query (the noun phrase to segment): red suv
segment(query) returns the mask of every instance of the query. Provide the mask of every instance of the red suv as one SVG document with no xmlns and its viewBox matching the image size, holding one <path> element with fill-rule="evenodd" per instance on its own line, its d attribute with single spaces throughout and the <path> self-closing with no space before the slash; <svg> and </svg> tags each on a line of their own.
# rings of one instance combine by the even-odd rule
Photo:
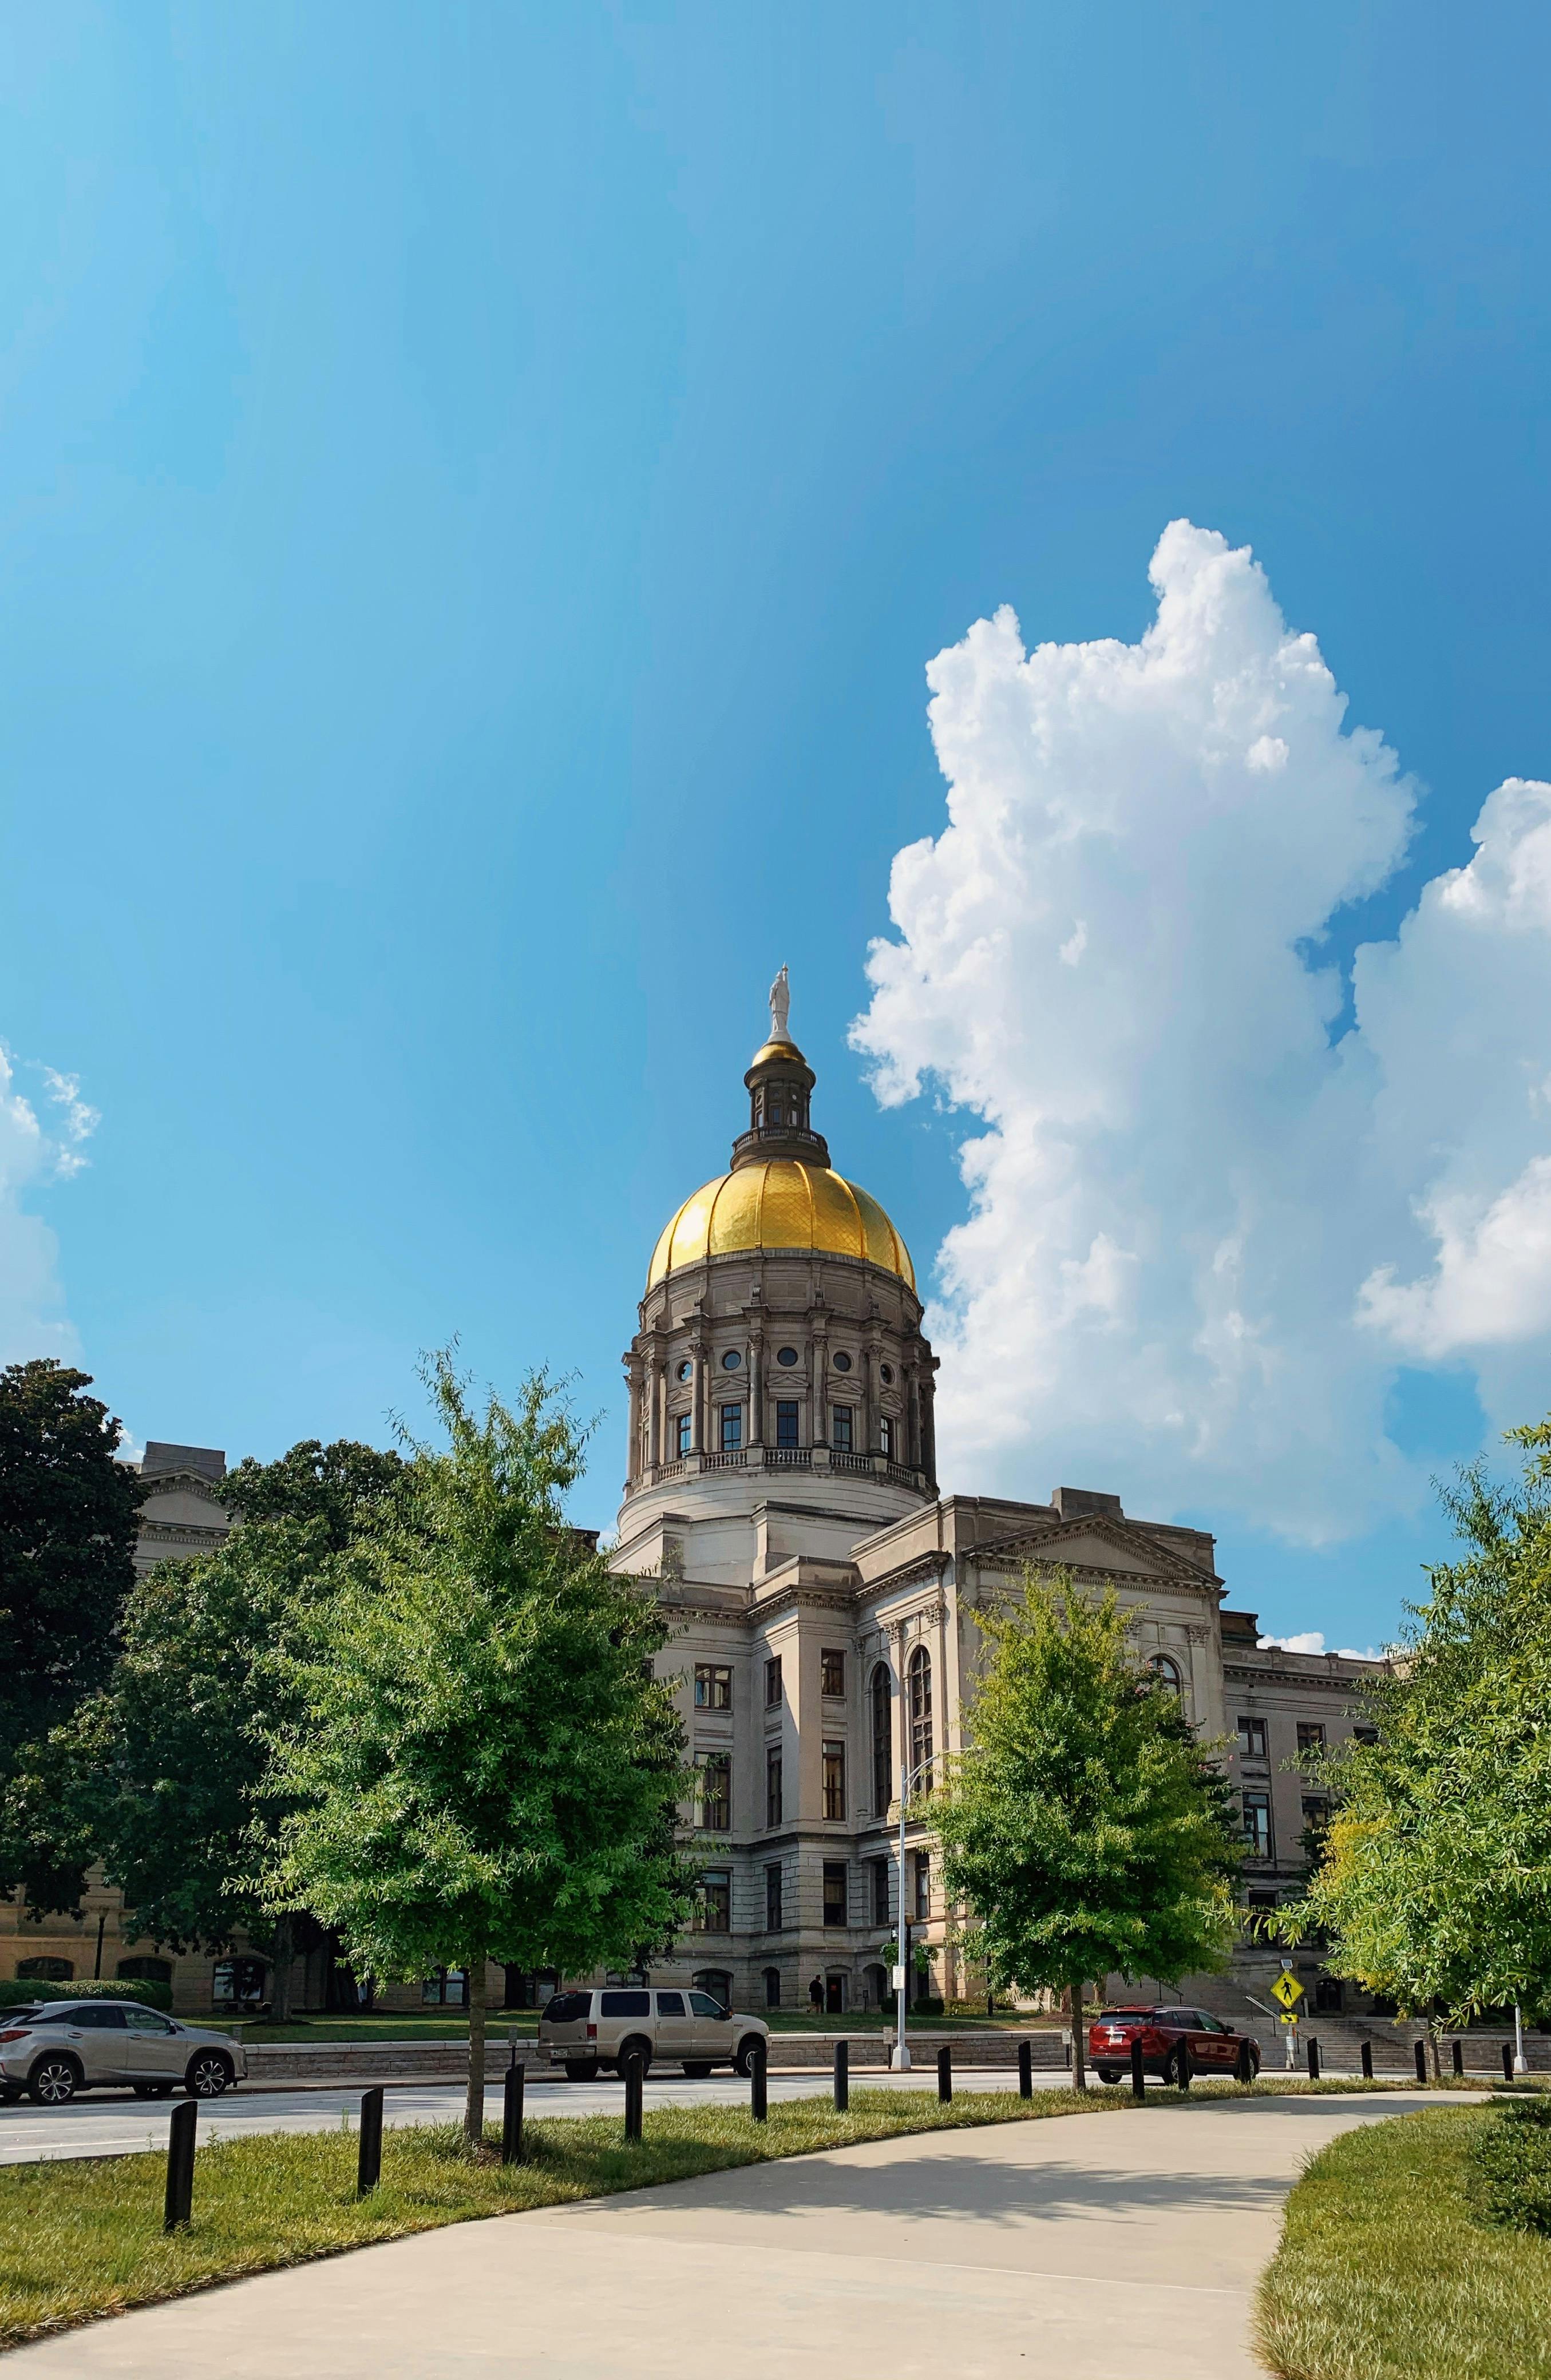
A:
<svg viewBox="0 0 1551 2380">
<path fill-rule="evenodd" d="M 1171 2006 L 1106 2009 L 1089 2027 L 1088 2055 L 1101 2081 L 1112 2084 L 1130 2073 L 1133 2041 L 1141 2039 L 1144 2070 L 1172 2083 L 1180 2081 L 1181 2053 L 1187 2048 L 1191 2073 L 1234 2075 L 1249 2081 L 1259 2071 L 1261 2054 L 1257 2039 L 1241 2034 L 1223 2020 L 1197 2008 Z"/>
</svg>

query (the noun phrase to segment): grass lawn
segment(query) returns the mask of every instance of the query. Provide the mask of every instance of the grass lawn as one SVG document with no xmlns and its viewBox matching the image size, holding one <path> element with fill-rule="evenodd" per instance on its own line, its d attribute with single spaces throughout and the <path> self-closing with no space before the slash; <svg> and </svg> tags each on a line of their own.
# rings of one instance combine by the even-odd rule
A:
<svg viewBox="0 0 1551 2380">
<path fill-rule="evenodd" d="M 1541 2380 L 1551 2374 L 1551 2239 L 1477 2226 L 1465 2202 L 1466 2154 L 1471 2136 L 1492 2114 L 1460 2109 L 1415 2114 L 1347 2132 L 1315 2157 L 1289 2200 L 1282 2242 L 1261 2284 L 1257 2318 L 1258 2345 L 1272 2369 L 1290 2380 Z"/>
<path fill-rule="evenodd" d="M 499 2215 L 899 2134 L 1084 2114 L 1145 2115 L 1124 2092 L 1052 2090 L 1024 2102 L 1013 2093 L 962 2094 L 946 2108 L 930 2096 L 855 2090 L 846 2117 L 822 2100 L 776 2101 L 761 2127 L 741 2107 L 666 2108 L 648 2115 L 643 2142 L 626 2147 L 618 2117 L 530 2120 L 526 2162 L 515 2168 L 467 2158 L 454 2126 L 390 2129 L 383 2136 L 383 2183 L 363 2202 L 355 2197 L 355 2133 L 274 2134 L 215 2141 L 197 2154 L 191 2228 L 168 2238 L 162 2231 L 164 2154 L 0 2168 L 0 2346 L 208 2285 L 465 2219 Z M 1196 2096 L 1244 2095 L 1236 2084 L 1199 2085 Z M 1360 2084 L 1280 2085 L 1339 2095 Z M 1180 2104 L 1172 2093 L 1154 2095 L 1147 2105 Z M 498 2124 L 486 2132 L 492 2152 L 499 2146 Z"/>
</svg>

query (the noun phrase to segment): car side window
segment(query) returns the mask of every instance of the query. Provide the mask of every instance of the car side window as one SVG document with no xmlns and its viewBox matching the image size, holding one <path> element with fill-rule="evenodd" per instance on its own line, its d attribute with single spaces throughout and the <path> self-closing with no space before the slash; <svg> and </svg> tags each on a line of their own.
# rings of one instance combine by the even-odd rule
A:
<svg viewBox="0 0 1551 2380">
<path fill-rule="evenodd" d="M 124 2019 L 128 2030 L 138 2033 L 163 2035 L 174 2033 L 176 2029 L 170 2022 L 152 2011 L 138 2008 L 131 2008 L 124 2010 Z"/>
<path fill-rule="evenodd" d="M 125 2030 L 125 2014 L 123 2009 L 101 2004 L 91 2006 L 79 2008 L 69 2012 L 67 2021 L 79 2029 L 94 2030 Z"/>
<path fill-rule="evenodd" d="M 718 2000 L 702 1991 L 690 1991 L 689 1998 L 691 2010 L 696 2015 L 721 2019 L 728 2012 Z"/>
<path fill-rule="evenodd" d="M 657 2010 L 660 2017 L 682 2017 L 686 2013 L 684 1995 L 677 1991 L 660 1991 L 657 1995 Z"/>
</svg>

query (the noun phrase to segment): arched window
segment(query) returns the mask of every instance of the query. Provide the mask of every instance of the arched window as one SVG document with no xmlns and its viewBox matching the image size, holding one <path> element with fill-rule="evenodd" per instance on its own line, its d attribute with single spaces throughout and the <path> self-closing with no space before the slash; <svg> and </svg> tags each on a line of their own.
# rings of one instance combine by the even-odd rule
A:
<svg viewBox="0 0 1551 2380">
<path fill-rule="evenodd" d="M 74 1973 L 73 1962 L 61 1957 L 39 1956 L 18 1961 L 16 1970 L 17 1979 L 58 1982 L 72 1980 Z"/>
<path fill-rule="evenodd" d="M 217 1961 L 212 1973 L 212 2000 L 217 2007 L 255 2008 L 261 2005 L 265 1995 L 267 1970 L 265 1961 L 257 1955 L 229 1957 Z"/>
<path fill-rule="evenodd" d="M 769 1967 L 762 1971 L 767 2008 L 779 2009 L 782 2003 L 781 1980 L 781 1971 L 775 1967 Z"/>
<path fill-rule="evenodd" d="M 169 1985 L 173 1982 L 173 1968 L 170 1961 L 157 1957 L 137 1956 L 120 1960 L 115 1967 L 118 1980 Z"/>
<path fill-rule="evenodd" d="M 928 1650 L 921 1645 L 911 1657 L 908 1672 L 912 1772 L 918 1772 L 918 1785 L 930 1784 L 929 1772 L 934 1755 L 931 1663 Z"/>
<path fill-rule="evenodd" d="M 1158 1653 L 1149 1658 L 1148 1666 L 1167 1687 L 1177 1696 L 1182 1692 L 1181 1673 L 1178 1664 L 1169 1655 Z"/>
<path fill-rule="evenodd" d="M 870 1682 L 873 1803 L 874 1814 L 881 1815 L 887 1812 L 892 1799 L 891 1714 L 891 1682 L 887 1664 L 880 1662 L 875 1666 Z"/>
</svg>

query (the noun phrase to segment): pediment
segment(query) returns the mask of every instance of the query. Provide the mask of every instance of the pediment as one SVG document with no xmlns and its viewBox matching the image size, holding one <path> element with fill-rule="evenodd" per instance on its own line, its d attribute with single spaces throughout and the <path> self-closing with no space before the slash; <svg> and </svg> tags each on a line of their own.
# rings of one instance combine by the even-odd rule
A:
<svg viewBox="0 0 1551 2380">
<path fill-rule="evenodd" d="M 1213 1582 L 1213 1574 L 1151 1536 L 1141 1526 L 1099 1514 L 1058 1521 L 972 1548 L 971 1559 L 983 1569 L 1020 1570 L 1024 1563 L 1072 1566 L 1073 1570 L 1175 1580 L 1197 1587 Z"/>
<path fill-rule="evenodd" d="M 200 1483 L 181 1478 L 163 1486 L 151 1484 L 140 1502 L 140 1519 L 166 1527 L 186 1524 L 206 1529 L 225 1524 L 228 1515 L 219 1498 Z"/>
</svg>

